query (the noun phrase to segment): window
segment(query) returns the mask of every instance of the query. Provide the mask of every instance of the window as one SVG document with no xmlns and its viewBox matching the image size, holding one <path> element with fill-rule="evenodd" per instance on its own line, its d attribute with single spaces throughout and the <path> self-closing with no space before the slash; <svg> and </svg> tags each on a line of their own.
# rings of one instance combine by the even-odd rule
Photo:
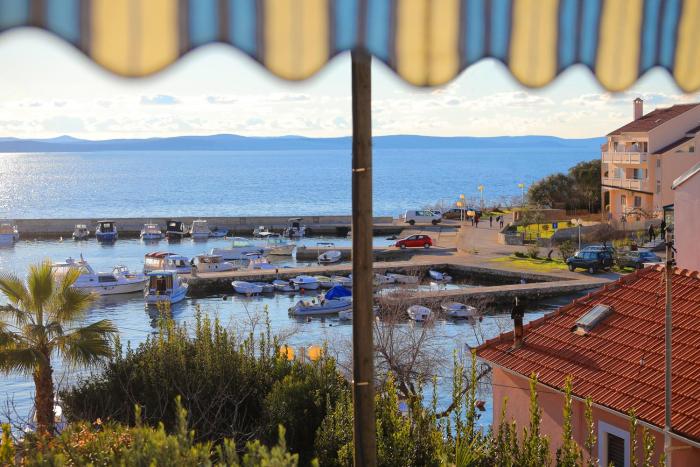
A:
<svg viewBox="0 0 700 467">
<path fill-rule="evenodd" d="M 624 178 L 624 170 L 621 168 L 615 168 L 614 171 L 614 178 L 620 179 Z"/>
<path fill-rule="evenodd" d="M 627 203 L 626 202 L 626 195 L 621 195 L 621 205 L 624 207 L 626 207 Z"/>
<path fill-rule="evenodd" d="M 610 433 L 607 433 L 608 454 L 606 460 L 608 466 L 621 467 L 625 467 L 624 458 L 624 450 L 625 446 L 624 443 L 624 439 Z"/>
<path fill-rule="evenodd" d="M 659 168 L 661 167 L 661 160 L 659 157 L 656 161 L 656 167 Z"/>
<path fill-rule="evenodd" d="M 645 178 L 645 169 L 638 168 L 634 168 L 632 172 L 632 178 L 636 180 L 641 180 Z"/>
<path fill-rule="evenodd" d="M 634 207 L 637 208 L 641 208 L 642 206 L 642 198 L 639 196 L 634 196 Z"/>
<path fill-rule="evenodd" d="M 692 152 L 690 153 L 694 152 L 694 147 L 695 146 L 691 145 L 688 150 L 688 152 Z"/>
<path fill-rule="evenodd" d="M 612 465 L 618 467 L 624 467 L 629 465 L 630 457 L 630 443 L 629 432 L 604 422 L 600 421 L 598 424 L 598 428 L 599 451 L 598 456 L 602 465 Z"/>
<path fill-rule="evenodd" d="M 661 192 L 661 181 L 659 180 L 657 180 L 656 185 L 656 192 L 657 194 Z"/>
</svg>

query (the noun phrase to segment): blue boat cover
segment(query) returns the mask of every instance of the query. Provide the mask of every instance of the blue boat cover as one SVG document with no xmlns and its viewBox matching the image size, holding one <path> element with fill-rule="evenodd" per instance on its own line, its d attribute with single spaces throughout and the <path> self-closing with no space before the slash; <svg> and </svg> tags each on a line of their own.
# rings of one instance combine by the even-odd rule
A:
<svg viewBox="0 0 700 467">
<path fill-rule="evenodd" d="M 348 297 L 352 295 L 351 291 L 344 287 L 340 285 L 336 285 L 326 292 L 325 299 L 329 300 L 344 297 Z"/>
</svg>

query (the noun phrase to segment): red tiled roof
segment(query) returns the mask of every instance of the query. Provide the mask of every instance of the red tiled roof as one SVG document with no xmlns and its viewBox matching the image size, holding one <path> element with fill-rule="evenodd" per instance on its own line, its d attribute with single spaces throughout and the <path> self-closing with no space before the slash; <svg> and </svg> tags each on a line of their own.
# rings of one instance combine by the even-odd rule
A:
<svg viewBox="0 0 700 467">
<path fill-rule="evenodd" d="M 657 265 L 627 276 L 563 307 L 551 314 L 525 325 L 525 341 L 522 347 L 512 351 L 513 333 L 509 332 L 486 342 L 476 350 L 481 359 L 526 376 L 537 372 L 540 383 L 561 389 L 567 376 L 573 376 L 573 392 L 580 397 L 590 396 L 596 403 L 624 413 L 634 408 L 639 418 L 660 427 L 664 425 L 664 343 L 665 289 L 663 268 Z M 673 311 L 672 425 L 676 432 L 694 440 L 700 440 L 700 279 L 697 272 L 675 270 L 672 283 Z M 571 331 L 577 320 L 597 304 L 612 306 L 613 312 L 585 335 L 578 335 Z"/>
<path fill-rule="evenodd" d="M 673 107 L 656 109 L 640 118 L 629 123 L 608 134 L 608 136 L 620 134 L 626 132 L 646 132 L 666 122 L 699 105 L 698 103 L 693 103 L 691 104 L 682 104 L 671 106 Z"/>
</svg>

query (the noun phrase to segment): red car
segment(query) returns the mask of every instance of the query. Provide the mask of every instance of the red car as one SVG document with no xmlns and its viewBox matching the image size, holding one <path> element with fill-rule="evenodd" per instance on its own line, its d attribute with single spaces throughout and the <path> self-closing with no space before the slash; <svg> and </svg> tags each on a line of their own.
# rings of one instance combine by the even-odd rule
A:
<svg viewBox="0 0 700 467">
<path fill-rule="evenodd" d="M 409 247 L 421 247 L 428 248 L 433 245 L 432 239 L 426 235 L 411 235 L 411 236 L 401 239 L 396 242 L 395 246 L 403 249 Z"/>
</svg>

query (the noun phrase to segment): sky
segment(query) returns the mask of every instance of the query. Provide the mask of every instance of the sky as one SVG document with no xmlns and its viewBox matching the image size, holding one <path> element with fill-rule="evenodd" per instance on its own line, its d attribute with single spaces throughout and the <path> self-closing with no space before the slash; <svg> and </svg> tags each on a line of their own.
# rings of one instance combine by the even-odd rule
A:
<svg viewBox="0 0 700 467">
<path fill-rule="evenodd" d="M 314 77 L 302 82 L 284 81 L 270 74 L 260 65 L 230 46 L 215 44 L 197 49 L 166 70 L 152 77 L 133 79 L 117 77 L 101 69 L 77 51 L 46 32 L 24 28 L 0 35 L 0 137 L 42 138 L 69 135 L 86 139 L 137 138 L 163 136 L 232 133 L 251 136 L 301 135 L 311 137 L 347 136 L 351 134 L 350 82 L 350 54 L 339 55 Z M 645 100 L 645 111 L 682 102 L 700 101 L 700 95 L 683 95 L 663 69 L 648 72 L 631 90 L 616 95 L 605 92 L 587 69 L 579 65 L 568 69 L 550 85 L 538 90 L 524 88 L 514 80 L 503 65 L 493 60 L 484 60 L 467 69 L 452 82 L 440 88 L 420 89 L 406 84 L 382 63 L 373 60 L 373 131 L 375 135 L 408 134 L 448 136 L 550 135 L 571 138 L 583 138 L 601 136 L 628 122 L 632 115 L 632 100 L 638 96 Z"/>
</svg>

